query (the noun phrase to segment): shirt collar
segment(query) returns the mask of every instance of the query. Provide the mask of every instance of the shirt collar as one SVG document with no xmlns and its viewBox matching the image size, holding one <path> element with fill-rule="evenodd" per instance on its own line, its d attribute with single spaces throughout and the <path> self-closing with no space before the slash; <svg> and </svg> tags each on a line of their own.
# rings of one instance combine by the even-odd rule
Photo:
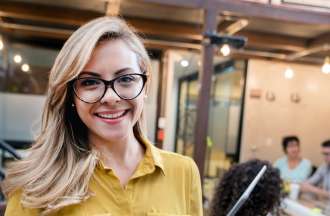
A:
<svg viewBox="0 0 330 216">
<path fill-rule="evenodd" d="M 165 175 L 165 171 L 164 166 L 163 159 L 161 155 L 161 150 L 154 146 L 150 141 L 143 137 L 137 137 L 140 142 L 144 145 L 146 149 L 144 158 L 147 162 L 148 163 L 154 166 L 155 166 L 159 167 L 163 174 Z"/>
</svg>

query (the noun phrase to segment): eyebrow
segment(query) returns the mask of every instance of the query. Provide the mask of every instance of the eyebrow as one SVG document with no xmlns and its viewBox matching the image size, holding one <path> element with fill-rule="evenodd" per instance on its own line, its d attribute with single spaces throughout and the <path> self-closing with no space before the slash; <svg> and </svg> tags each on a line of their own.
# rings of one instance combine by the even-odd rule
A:
<svg viewBox="0 0 330 216">
<path fill-rule="evenodd" d="M 101 77 L 102 76 L 98 73 L 90 71 L 83 71 L 80 73 L 80 77 L 82 75 L 89 75 L 97 77 Z M 133 69 L 129 67 L 125 67 L 127 68 L 123 68 L 118 70 L 113 74 L 116 76 L 120 75 L 129 70 L 131 70 Z"/>
<path fill-rule="evenodd" d="M 101 77 L 100 74 L 94 72 L 88 71 L 82 71 L 79 75 L 79 76 L 84 75 L 89 75 L 97 77 Z"/>
</svg>

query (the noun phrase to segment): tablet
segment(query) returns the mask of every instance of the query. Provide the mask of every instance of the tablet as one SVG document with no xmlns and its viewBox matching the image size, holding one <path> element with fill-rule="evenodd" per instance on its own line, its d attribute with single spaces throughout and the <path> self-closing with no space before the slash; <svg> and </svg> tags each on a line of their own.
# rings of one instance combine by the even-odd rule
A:
<svg viewBox="0 0 330 216">
<path fill-rule="evenodd" d="M 251 193 L 261 178 L 265 172 L 267 168 L 265 164 L 253 180 L 248 187 L 244 192 L 239 199 L 232 208 L 226 216 L 235 216 L 235 215 L 237 212 L 246 201 L 249 197 Z"/>
</svg>

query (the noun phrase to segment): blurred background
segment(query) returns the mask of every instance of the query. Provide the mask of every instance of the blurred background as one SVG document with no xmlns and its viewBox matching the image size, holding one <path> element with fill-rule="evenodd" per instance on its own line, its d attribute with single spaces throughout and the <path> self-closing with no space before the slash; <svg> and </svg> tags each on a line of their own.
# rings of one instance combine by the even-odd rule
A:
<svg viewBox="0 0 330 216">
<path fill-rule="evenodd" d="M 148 116 L 148 138 L 158 146 L 164 149 L 193 157 L 198 165 L 202 174 L 205 200 L 211 200 L 214 186 L 223 173 L 233 164 L 253 158 L 265 159 L 273 162 L 283 155 L 281 142 L 284 135 L 297 135 L 300 139 L 301 154 L 317 167 L 322 163 L 320 142 L 330 138 L 330 1 L 326 0 L 191 0 L 42 0 L 0 0 L 0 142 L 8 145 L 24 156 L 25 151 L 34 141 L 40 129 L 40 121 L 47 88 L 49 71 L 59 51 L 72 32 L 91 19 L 102 16 L 121 16 L 138 31 L 143 38 L 152 60 L 153 76 L 152 88 L 146 104 Z M 225 42 L 213 44 L 211 51 L 206 48 L 210 45 L 205 32 L 211 32 L 219 36 L 240 36 L 248 40 L 244 48 L 236 49 Z M 1 151 L 1 167 L 5 171 L 6 163 L 14 158 L 7 151 Z M 208 103 L 201 104 L 202 98 Z"/>
</svg>

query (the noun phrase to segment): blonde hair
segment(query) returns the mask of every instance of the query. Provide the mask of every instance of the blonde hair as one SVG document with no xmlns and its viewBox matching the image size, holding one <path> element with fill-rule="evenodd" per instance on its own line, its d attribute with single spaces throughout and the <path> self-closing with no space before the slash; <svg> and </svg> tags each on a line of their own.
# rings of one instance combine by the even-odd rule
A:
<svg viewBox="0 0 330 216">
<path fill-rule="evenodd" d="M 30 153 L 25 159 L 13 163 L 8 167 L 7 177 L 1 186 L 4 193 L 8 196 L 17 191 L 22 190 L 21 202 L 25 207 L 41 209 L 41 214 L 45 215 L 68 205 L 78 203 L 88 198 L 91 194 L 88 189 L 89 183 L 98 160 L 98 152 L 89 146 L 87 138 L 87 129 L 71 106 L 73 96 L 70 82 L 77 77 L 89 60 L 93 51 L 97 45 L 103 41 L 121 39 L 137 54 L 141 69 L 150 77 L 150 60 L 144 46 L 132 27 L 128 26 L 123 20 L 113 17 L 102 17 L 91 21 L 74 32 L 64 45 L 57 57 L 50 73 L 48 94 L 43 112 L 41 132 L 34 144 L 30 149 Z M 134 134 L 138 137 L 144 137 L 143 113 L 133 128 Z"/>
</svg>

